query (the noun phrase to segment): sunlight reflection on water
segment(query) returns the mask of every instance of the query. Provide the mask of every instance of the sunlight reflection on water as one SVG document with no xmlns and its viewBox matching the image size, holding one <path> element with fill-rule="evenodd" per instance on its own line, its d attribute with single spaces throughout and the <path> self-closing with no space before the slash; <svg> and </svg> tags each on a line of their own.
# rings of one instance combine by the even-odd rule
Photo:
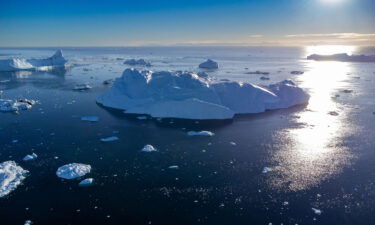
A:
<svg viewBox="0 0 375 225">
<path fill-rule="evenodd" d="M 309 61 L 307 65 L 307 72 L 297 78 L 300 83 L 300 86 L 308 90 L 311 95 L 307 109 L 297 114 L 293 119 L 297 124 L 299 124 L 297 128 L 288 129 L 278 133 L 276 138 L 283 142 L 281 149 L 273 156 L 273 160 L 278 166 L 274 167 L 275 172 L 275 176 L 271 178 L 271 185 L 285 190 L 303 190 L 319 184 L 322 181 L 340 172 L 345 165 L 348 165 L 352 157 L 348 148 L 343 145 L 343 138 L 349 134 L 354 128 L 348 129 L 351 125 L 347 118 L 347 114 L 351 108 L 336 102 L 334 97 L 338 94 L 342 94 L 338 91 L 348 86 L 348 74 L 353 73 L 352 68 L 350 63 L 340 62 L 319 62 Z M 310 48 L 306 49 L 307 54 L 316 53 Z M 332 54 L 337 52 L 337 48 L 334 48 Z M 342 52 L 349 52 L 344 48 Z M 352 51 L 355 49 L 348 49 Z"/>
</svg>

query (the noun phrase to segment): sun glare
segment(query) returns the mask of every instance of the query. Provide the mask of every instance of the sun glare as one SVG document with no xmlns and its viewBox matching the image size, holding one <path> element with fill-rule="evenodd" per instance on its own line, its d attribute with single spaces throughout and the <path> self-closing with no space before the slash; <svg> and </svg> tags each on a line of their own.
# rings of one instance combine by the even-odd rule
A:
<svg viewBox="0 0 375 225">
<path fill-rule="evenodd" d="M 307 46 L 305 52 L 306 52 L 306 56 L 313 54 L 326 55 L 337 54 L 342 53 L 346 53 L 350 55 L 354 53 L 357 49 L 356 50 L 356 46 L 335 45 L 334 45 L 319 45 L 315 46 Z"/>
</svg>

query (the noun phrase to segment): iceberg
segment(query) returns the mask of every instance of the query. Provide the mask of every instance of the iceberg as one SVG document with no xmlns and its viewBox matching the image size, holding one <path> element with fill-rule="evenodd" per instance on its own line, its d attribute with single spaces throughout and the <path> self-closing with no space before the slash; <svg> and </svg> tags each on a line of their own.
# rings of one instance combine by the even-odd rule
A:
<svg viewBox="0 0 375 225">
<path fill-rule="evenodd" d="M 118 141 L 119 139 L 119 138 L 115 136 L 110 136 L 112 137 L 101 138 L 100 140 L 103 142 L 109 142 Z"/>
<path fill-rule="evenodd" d="M 86 164 L 76 163 L 72 163 L 70 164 L 69 164 L 59 167 L 57 171 L 56 170 L 56 175 L 61 178 L 66 179 L 73 179 L 81 177 L 85 175 L 91 171 L 91 166 Z"/>
<path fill-rule="evenodd" d="M 83 91 L 88 90 L 92 88 L 89 84 L 78 84 L 74 86 L 73 90 L 78 91 Z"/>
<path fill-rule="evenodd" d="M 0 164 L 0 198 L 5 196 L 17 188 L 26 177 L 28 173 L 28 171 L 19 166 L 13 161 L 6 161 Z"/>
<path fill-rule="evenodd" d="M 17 112 L 21 110 L 27 110 L 31 108 L 36 102 L 35 100 L 23 99 L 14 100 L 4 99 L 0 99 L 0 112 Z"/>
<path fill-rule="evenodd" d="M 124 64 L 135 66 L 137 65 L 140 66 L 151 66 L 151 63 L 148 62 L 143 59 L 129 59 L 125 61 Z"/>
<path fill-rule="evenodd" d="M 218 69 L 218 63 L 210 59 L 207 59 L 206 61 L 200 64 L 199 63 L 199 68 L 208 69 Z"/>
<path fill-rule="evenodd" d="M 287 108 L 296 105 L 307 103 L 309 99 L 309 95 L 305 91 L 298 87 L 291 81 L 287 80 L 274 84 L 262 87 L 249 83 L 223 80 L 219 80 L 209 77 L 201 77 L 194 73 L 178 71 L 166 71 L 154 72 L 146 70 L 140 71 L 136 69 L 126 69 L 123 73 L 121 77 L 116 79 L 110 90 L 97 97 L 96 102 L 106 107 L 125 110 L 125 113 L 134 114 L 145 114 L 155 118 L 208 119 L 231 119 L 237 114 L 257 113 L 272 109 Z"/>
<path fill-rule="evenodd" d="M 149 144 L 148 144 L 146 145 L 142 148 L 141 152 L 155 152 L 158 150 L 154 148 L 155 147 Z"/>
<path fill-rule="evenodd" d="M 209 131 L 197 131 L 199 132 L 195 131 L 190 131 L 186 134 L 188 134 L 188 136 L 214 136 L 214 133 Z"/>
<path fill-rule="evenodd" d="M 78 184 L 78 185 L 82 187 L 91 186 L 93 184 L 93 180 L 95 179 L 91 178 L 88 178 L 83 180 Z"/>
<path fill-rule="evenodd" d="M 341 54 L 324 55 L 314 54 L 307 56 L 308 61 L 309 60 L 322 61 L 333 61 L 352 62 L 375 62 L 375 55 L 349 55 L 345 53 L 339 53 Z"/>
<path fill-rule="evenodd" d="M 15 58 L 0 60 L 0 70 L 1 72 L 8 71 L 8 72 L 24 70 L 33 70 L 31 71 L 40 70 L 49 70 L 60 67 L 64 67 L 65 68 L 67 61 L 64 57 L 62 53 L 62 50 L 57 50 L 54 55 L 48 58 L 42 59 L 29 59 Z"/>
<path fill-rule="evenodd" d="M 26 155 L 23 159 L 23 161 L 28 161 L 36 159 L 38 157 L 37 154 L 33 153 L 30 155 Z"/>
</svg>

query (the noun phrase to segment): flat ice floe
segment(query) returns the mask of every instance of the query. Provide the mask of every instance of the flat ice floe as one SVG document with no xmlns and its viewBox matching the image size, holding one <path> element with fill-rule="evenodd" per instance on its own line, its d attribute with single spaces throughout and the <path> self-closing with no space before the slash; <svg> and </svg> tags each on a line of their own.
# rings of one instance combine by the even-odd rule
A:
<svg viewBox="0 0 375 225">
<path fill-rule="evenodd" d="M 186 133 L 190 136 L 214 136 L 214 133 L 209 131 L 190 131 Z"/>
<path fill-rule="evenodd" d="M 9 194 L 9 193 L 17 188 L 26 177 L 28 173 L 28 171 L 19 166 L 13 161 L 6 161 L 0 164 L 0 198 L 5 196 Z"/>
<path fill-rule="evenodd" d="M 90 186 L 93 184 L 94 179 L 92 178 L 87 178 L 83 180 L 79 183 L 79 186 L 83 187 Z"/>
<path fill-rule="evenodd" d="M 349 55 L 345 53 L 339 53 L 341 54 L 325 55 L 314 54 L 307 56 L 308 61 L 309 60 L 322 61 L 333 61 L 352 62 L 375 62 L 375 55 Z"/>
<path fill-rule="evenodd" d="M 0 71 L 9 71 L 30 70 L 49 70 L 60 67 L 65 67 L 67 62 L 68 61 L 64 58 L 61 50 L 57 50 L 54 55 L 48 58 L 42 59 L 29 59 L 15 58 L 0 60 Z"/>
<path fill-rule="evenodd" d="M 37 154 L 33 153 L 29 155 L 26 155 L 23 159 L 23 161 L 28 161 L 36 159 L 38 157 Z"/>
<path fill-rule="evenodd" d="M 217 69 L 218 67 L 218 63 L 210 59 L 209 59 L 204 62 L 200 64 L 199 63 L 199 68 L 208 69 Z"/>
<path fill-rule="evenodd" d="M 16 112 L 22 110 L 26 110 L 32 108 L 33 105 L 37 103 L 36 102 L 35 100 L 23 99 L 14 100 L 6 99 L 1 99 L 0 97 L 0 112 Z"/>
<path fill-rule="evenodd" d="M 59 167 L 57 171 L 56 170 L 56 175 L 61 178 L 66 179 L 73 179 L 84 176 L 85 175 L 91 171 L 91 166 L 86 164 L 76 163 L 72 163 L 70 164 L 69 164 Z"/>
<path fill-rule="evenodd" d="M 309 95 L 305 91 L 298 87 L 291 81 L 287 80 L 267 86 L 262 87 L 249 83 L 224 80 L 219 80 L 209 77 L 202 77 L 194 73 L 178 71 L 173 72 L 169 71 L 152 72 L 147 70 L 141 71 L 134 69 L 126 69 L 123 73 L 121 77 L 116 79 L 111 89 L 105 93 L 97 97 L 97 102 L 107 107 L 125 110 L 125 113 L 136 114 L 146 114 L 156 118 L 208 119 L 231 119 L 236 114 L 257 113 L 272 109 L 287 108 L 295 105 L 307 103 L 309 99 Z"/>
</svg>

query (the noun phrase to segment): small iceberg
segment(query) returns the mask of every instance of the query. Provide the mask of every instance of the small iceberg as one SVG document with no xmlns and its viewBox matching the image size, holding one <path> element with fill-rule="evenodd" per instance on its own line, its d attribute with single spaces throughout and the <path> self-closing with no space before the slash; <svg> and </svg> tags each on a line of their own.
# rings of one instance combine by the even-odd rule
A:
<svg viewBox="0 0 375 225">
<path fill-rule="evenodd" d="M 37 154 L 33 153 L 30 155 L 26 155 L 23 159 L 23 161 L 27 161 L 34 160 L 38 157 Z"/>
<path fill-rule="evenodd" d="M 172 169 L 179 169 L 179 166 L 175 165 L 171 165 L 173 166 L 170 166 L 167 168 Z"/>
<path fill-rule="evenodd" d="M 8 71 L 8 72 L 24 70 L 30 70 L 34 71 L 37 70 L 41 70 L 45 71 L 47 70 L 51 70 L 55 68 L 61 68 L 61 67 L 65 68 L 67 61 L 63 56 L 62 52 L 61 50 L 57 50 L 54 55 L 48 58 L 44 59 L 26 59 L 16 58 L 6 59 L 0 60 L 0 70 L 1 72 Z"/>
<path fill-rule="evenodd" d="M 0 112 L 16 112 L 22 110 L 27 110 L 31 108 L 37 102 L 34 100 L 24 99 L 14 100 L 4 99 L 0 99 Z"/>
<path fill-rule="evenodd" d="M 186 133 L 188 134 L 186 135 L 191 136 L 214 136 L 214 133 L 209 131 L 190 131 Z"/>
<path fill-rule="evenodd" d="M 109 85 L 113 83 L 113 79 L 106 79 L 108 80 L 104 80 L 103 83 L 105 85 Z"/>
<path fill-rule="evenodd" d="M 268 167 L 264 167 L 262 171 L 262 173 L 267 173 L 272 171 L 272 169 Z"/>
<path fill-rule="evenodd" d="M 17 188 L 26 177 L 26 176 L 29 172 L 16 164 L 16 162 L 12 161 L 6 161 L 2 163 L 0 163 L 0 198 L 5 196 Z"/>
<path fill-rule="evenodd" d="M 309 60 L 322 61 L 332 61 L 351 62 L 375 62 L 375 55 L 349 55 L 345 53 L 338 53 L 340 54 L 324 55 L 314 54 L 307 56 L 308 61 Z"/>
<path fill-rule="evenodd" d="M 95 116 L 85 116 L 81 117 L 82 122 L 83 121 L 96 122 L 100 121 L 99 120 L 99 117 Z"/>
<path fill-rule="evenodd" d="M 101 138 L 100 140 L 103 142 L 113 142 L 118 140 L 120 139 L 116 136 L 110 136 L 112 137 Z"/>
<path fill-rule="evenodd" d="M 92 88 L 89 84 L 78 84 L 74 86 L 73 90 L 77 91 L 81 91 L 88 90 Z"/>
<path fill-rule="evenodd" d="M 76 163 L 72 163 L 70 164 L 69 164 L 59 167 L 57 171 L 56 170 L 56 175 L 61 178 L 66 179 L 73 179 L 84 176 L 85 175 L 91 171 L 91 166 L 86 164 Z"/>
<path fill-rule="evenodd" d="M 270 80 L 270 78 L 268 77 L 263 76 L 259 78 L 262 80 Z"/>
<path fill-rule="evenodd" d="M 249 74 L 264 75 L 269 75 L 270 73 L 269 72 L 255 71 L 253 72 L 247 72 L 244 74 Z"/>
<path fill-rule="evenodd" d="M 30 220 L 26 220 L 24 224 L 25 225 L 32 225 L 34 223 Z"/>
<path fill-rule="evenodd" d="M 199 68 L 208 69 L 218 69 L 218 63 L 210 59 L 207 59 L 206 61 L 200 64 L 199 63 Z"/>
<path fill-rule="evenodd" d="M 258 113 L 274 109 L 287 108 L 296 105 L 308 103 L 309 95 L 302 89 L 296 86 L 292 81 L 288 80 L 266 86 L 258 86 L 250 83 L 231 81 L 224 81 L 209 77 L 203 78 L 194 73 L 178 71 L 166 71 L 154 72 L 147 70 L 140 71 L 136 69 L 126 69 L 123 73 L 121 77 L 116 79 L 110 90 L 97 97 L 96 101 L 103 106 L 118 109 L 125 110 L 125 113 L 134 114 L 144 114 L 156 118 L 207 119 L 232 119 L 235 114 Z"/>
<path fill-rule="evenodd" d="M 301 75 L 305 73 L 302 71 L 291 71 L 290 73 L 294 75 Z"/>
<path fill-rule="evenodd" d="M 154 148 L 155 147 L 149 144 L 148 144 L 146 145 L 142 148 L 141 152 L 156 152 L 157 150 L 158 149 Z"/>
<path fill-rule="evenodd" d="M 78 185 L 82 187 L 91 186 L 93 183 L 94 179 L 92 178 L 89 178 L 85 179 L 80 182 L 79 183 Z"/>
<path fill-rule="evenodd" d="M 318 209 L 314 208 L 311 208 L 313 212 L 317 215 L 321 215 L 322 211 Z"/>
<path fill-rule="evenodd" d="M 135 66 L 151 66 L 151 63 L 146 61 L 143 59 L 129 59 L 125 61 L 124 64 Z"/>
</svg>

